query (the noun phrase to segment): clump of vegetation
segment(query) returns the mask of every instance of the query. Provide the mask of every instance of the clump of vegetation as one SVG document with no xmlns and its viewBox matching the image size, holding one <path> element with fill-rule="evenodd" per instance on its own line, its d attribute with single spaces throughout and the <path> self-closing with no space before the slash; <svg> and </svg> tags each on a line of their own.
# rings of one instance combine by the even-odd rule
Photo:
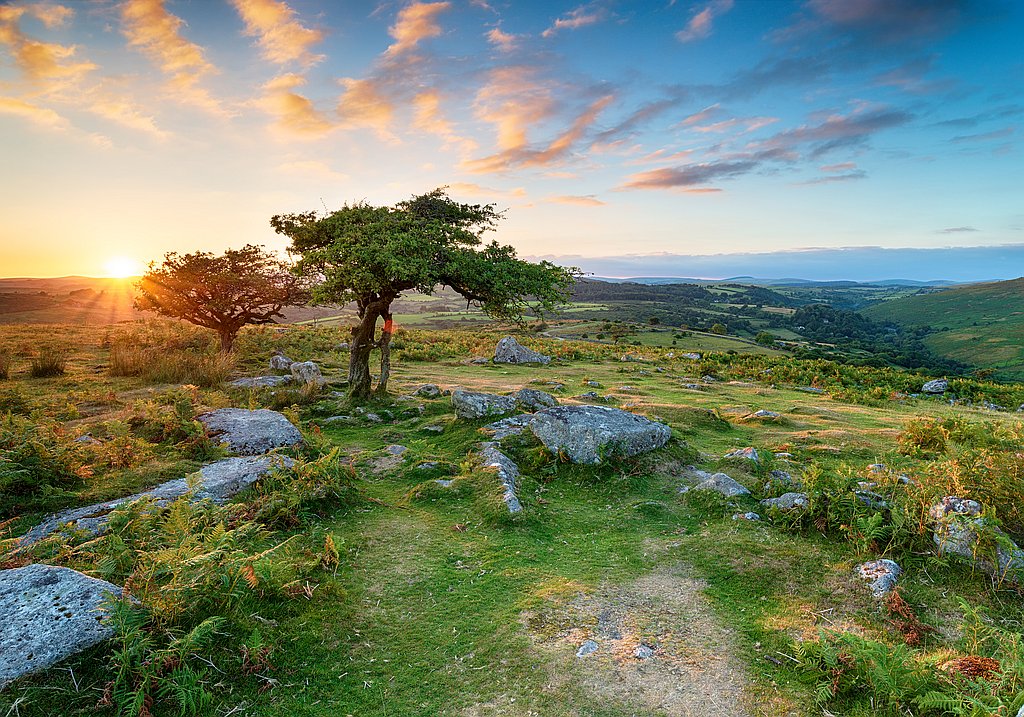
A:
<svg viewBox="0 0 1024 717">
<path fill-rule="evenodd" d="M 10 378 L 12 363 L 13 363 L 11 357 L 5 353 L 0 353 L 0 380 L 6 380 Z"/>
<path fill-rule="evenodd" d="M 209 337 L 188 336 L 188 332 L 153 331 L 150 324 L 121 332 L 110 339 L 109 373 L 113 376 L 137 376 L 149 383 L 164 383 L 187 384 L 204 387 L 218 386 L 229 377 L 235 366 L 234 357 L 213 350 Z"/>
<path fill-rule="evenodd" d="M 7 414 L 0 416 L 0 516 L 14 515 L 39 503 L 45 503 L 71 496 L 68 490 L 81 484 L 91 473 L 91 469 L 86 466 L 79 448 L 73 444 L 57 429 L 38 425 L 22 417 Z"/>
<path fill-rule="evenodd" d="M 47 347 L 39 350 L 31 360 L 29 373 L 32 378 L 45 378 L 61 376 L 65 374 L 67 367 L 68 357 L 66 352 L 57 348 Z"/>
</svg>

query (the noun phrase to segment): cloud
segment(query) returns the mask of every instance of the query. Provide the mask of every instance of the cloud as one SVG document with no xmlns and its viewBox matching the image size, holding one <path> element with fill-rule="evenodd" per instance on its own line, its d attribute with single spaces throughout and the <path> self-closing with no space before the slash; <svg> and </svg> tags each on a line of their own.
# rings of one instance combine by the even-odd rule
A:
<svg viewBox="0 0 1024 717">
<path fill-rule="evenodd" d="M 551 37 L 561 30 L 573 30 L 590 25 L 595 24 L 603 19 L 604 15 L 603 11 L 589 9 L 585 6 L 579 6 L 563 17 L 556 19 L 552 26 L 542 32 L 542 37 L 547 38 Z"/>
<path fill-rule="evenodd" d="M 60 27 L 74 15 L 73 10 L 64 6 L 37 4 L 24 5 L 10 5 L 0 7 L 0 45 L 7 46 L 16 64 L 26 78 L 45 91 L 53 91 L 78 83 L 89 73 L 98 66 L 88 61 L 75 61 L 77 47 L 39 41 L 24 34 L 20 27 L 20 21 L 26 16 L 37 18 L 49 29 Z"/>
<path fill-rule="evenodd" d="M 459 182 L 455 182 L 448 185 L 449 192 L 454 195 L 463 195 L 475 197 L 490 198 L 494 198 L 517 199 L 526 197 L 527 193 L 524 188 L 518 187 L 508 190 L 499 189 L 480 185 L 475 183 Z"/>
<path fill-rule="evenodd" d="M 578 196 L 574 195 L 563 195 L 547 197 L 544 201 L 551 203 L 555 203 L 567 205 L 592 207 L 605 206 L 606 202 L 599 200 L 593 195 Z"/>
<path fill-rule="evenodd" d="M 171 135 L 158 126 L 154 117 L 148 114 L 127 95 L 102 85 L 90 92 L 91 99 L 87 107 L 89 111 L 125 127 L 147 135 L 159 141 L 166 141 Z"/>
<path fill-rule="evenodd" d="M 676 38 L 681 42 L 685 43 L 706 38 L 710 36 L 714 19 L 730 10 L 733 6 L 733 0 L 714 0 L 694 15 L 683 29 L 676 33 Z"/>
<path fill-rule="evenodd" d="M 442 31 L 440 26 L 436 21 L 437 16 L 450 7 L 450 2 L 439 2 L 427 3 L 417 2 L 411 4 L 400 11 L 394 25 L 389 28 L 389 33 L 395 41 L 384 53 L 384 57 L 392 59 L 412 51 L 423 40 L 439 36 Z"/>
<path fill-rule="evenodd" d="M 687 97 L 686 92 L 678 89 L 672 97 L 652 101 L 642 104 L 633 111 L 624 119 L 612 127 L 599 133 L 596 137 L 594 143 L 600 145 L 623 140 L 634 135 L 636 131 L 647 123 L 682 103 Z"/>
<path fill-rule="evenodd" d="M 957 143 L 981 141 L 987 141 L 995 139 L 999 139 L 1011 136 L 1016 133 L 1016 127 L 1009 126 L 1004 128 L 984 133 L 954 136 L 951 141 Z"/>
<path fill-rule="evenodd" d="M 485 84 L 477 91 L 474 103 L 475 113 L 478 119 L 493 124 L 497 131 L 497 146 L 503 150 L 514 150 L 527 145 L 527 129 L 552 117 L 556 108 L 550 89 L 537 80 L 535 68 L 523 66 L 506 66 L 491 70 Z"/>
<path fill-rule="evenodd" d="M 316 108 L 313 102 L 293 90 L 304 85 L 306 81 L 300 74 L 288 73 L 274 78 L 263 86 L 263 96 L 258 103 L 264 110 L 275 117 L 277 130 L 289 136 L 304 138 L 318 138 L 330 132 L 335 127 L 330 119 Z"/>
<path fill-rule="evenodd" d="M 739 128 L 740 133 L 748 133 L 764 127 L 779 121 L 779 118 L 769 117 L 750 117 L 748 118 L 733 118 L 706 125 L 695 125 L 691 127 L 691 131 L 702 133 L 722 133 Z"/>
<path fill-rule="evenodd" d="M 835 183 L 863 179 L 867 177 L 867 173 L 863 170 L 858 169 L 850 172 L 825 175 L 797 183 L 803 185 L 814 185 Z"/>
<path fill-rule="evenodd" d="M 969 226 L 961 226 L 957 227 L 943 228 L 935 233 L 946 234 L 967 233 L 978 232 L 979 230 L 973 227 Z"/>
<path fill-rule="evenodd" d="M 131 46 L 138 48 L 166 74 L 171 76 L 169 84 L 175 99 L 182 102 L 195 105 L 217 114 L 223 115 L 227 114 L 218 102 L 204 89 L 195 85 L 205 76 L 216 72 L 216 68 L 208 62 L 202 48 L 184 38 L 180 32 L 184 22 L 178 17 L 168 12 L 164 6 L 164 0 L 127 0 L 121 7 L 123 31 Z"/>
<path fill-rule="evenodd" d="M 442 138 L 447 146 L 459 147 L 465 153 L 472 152 L 477 148 L 477 144 L 473 140 L 460 136 L 443 114 L 441 108 L 442 94 L 436 88 L 418 93 L 413 99 L 412 104 L 414 111 L 413 128 L 434 134 Z"/>
<path fill-rule="evenodd" d="M 277 169 L 283 173 L 328 181 L 341 182 L 350 179 L 348 175 L 336 171 L 332 169 L 324 162 L 317 160 L 295 160 L 280 164 Z"/>
<path fill-rule="evenodd" d="M 490 29 L 486 36 L 489 42 L 503 52 L 511 52 L 517 48 L 520 37 L 516 35 L 504 32 L 498 27 Z"/>
<path fill-rule="evenodd" d="M 71 129 L 70 122 L 51 109 L 32 104 L 17 98 L 0 96 L 0 114 L 4 114 L 16 116 L 26 119 L 33 125 L 55 130 L 64 131 Z"/>
<path fill-rule="evenodd" d="M 809 156 L 813 159 L 839 148 L 862 145 L 876 132 L 905 124 L 913 118 L 910 114 L 903 111 L 886 107 L 861 108 L 847 115 L 833 114 L 817 125 L 805 125 L 779 133 L 755 145 L 761 151 L 768 149 L 792 151 L 801 145 L 808 144 L 812 147 Z"/>
<path fill-rule="evenodd" d="M 311 48 L 323 39 L 324 32 L 303 26 L 296 17 L 296 13 L 287 3 L 277 0 L 230 0 L 246 25 L 245 34 L 255 37 L 265 59 L 276 64 L 284 64 L 295 62 L 308 67 L 323 59 L 323 55 L 315 55 L 310 52 Z"/>
<path fill-rule="evenodd" d="M 835 164 L 821 166 L 819 169 L 824 172 L 841 172 L 854 169 L 858 166 L 853 162 L 844 162 Z"/>
<path fill-rule="evenodd" d="M 696 187 L 720 179 L 727 179 L 752 172 L 761 165 L 757 160 L 739 160 L 737 161 L 724 161 L 695 164 L 672 168 L 660 168 L 637 173 L 629 177 L 621 189 L 668 189 Z"/>
<path fill-rule="evenodd" d="M 808 0 L 807 8 L 820 20 L 836 29 L 859 35 L 870 40 L 886 43 L 901 42 L 911 38 L 940 34 L 950 29 L 962 18 L 966 4 L 957 0 Z"/>
</svg>

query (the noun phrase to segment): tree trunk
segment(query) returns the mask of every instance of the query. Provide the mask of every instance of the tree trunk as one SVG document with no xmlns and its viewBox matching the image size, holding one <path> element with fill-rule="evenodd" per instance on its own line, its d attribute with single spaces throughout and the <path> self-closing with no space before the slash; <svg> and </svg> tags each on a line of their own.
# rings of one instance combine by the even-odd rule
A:
<svg viewBox="0 0 1024 717">
<path fill-rule="evenodd" d="M 376 395 L 381 396 L 386 395 L 387 391 L 387 386 L 390 374 L 390 343 L 393 332 L 393 321 L 391 312 L 388 311 L 382 315 L 385 320 L 379 344 L 381 352 L 380 375 L 379 381 L 375 391 Z"/>
<path fill-rule="evenodd" d="M 218 332 L 219 334 L 221 346 L 221 353 L 227 354 L 231 352 L 233 347 L 233 342 L 237 333 L 229 330 L 223 330 Z"/>
<path fill-rule="evenodd" d="M 350 397 L 360 399 L 369 397 L 371 393 L 371 377 L 369 369 L 369 358 L 374 346 L 374 337 L 376 321 L 379 314 L 370 307 L 365 312 L 358 325 L 351 330 L 352 336 L 348 377 Z"/>
</svg>

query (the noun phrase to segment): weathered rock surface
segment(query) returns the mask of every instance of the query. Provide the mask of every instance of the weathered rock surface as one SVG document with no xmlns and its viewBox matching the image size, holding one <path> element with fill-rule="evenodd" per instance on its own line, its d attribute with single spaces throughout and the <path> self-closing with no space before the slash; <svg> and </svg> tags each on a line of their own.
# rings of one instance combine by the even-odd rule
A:
<svg viewBox="0 0 1024 717">
<path fill-rule="evenodd" d="M 875 597 L 882 598 L 896 587 L 898 578 L 902 571 L 898 564 L 891 560 L 885 559 L 880 559 L 863 563 L 856 568 L 857 575 L 868 583 Z"/>
<path fill-rule="evenodd" d="M 258 377 L 243 377 L 232 381 L 227 384 L 234 388 L 267 388 L 278 387 L 289 383 L 293 380 L 291 376 L 260 376 Z"/>
<path fill-rule="evenodd" d="M 756 522 L 761 520 L 761 516 L 755 512 L 745 512 L 743 513 L 736 513 L 732 515 L 732 520 L 737 521 L 741 520 L 751 522 Z"/>
<path fill-rule="evenodd" d="M 120 597 L 122 589 L 105 581 L 92 578 L 68 568 L 35 564 L 0 572 L 0 689 L 16 678 L 49 667 L 110 637 L 114 631 L 105 623 L 102 606 L 109 593 Z"/>
<path fill-rule="evenodd" d="M 764 409 L 760 409 L 744 417 L 749 420 L 767 420 L 776 419 L 781 417 L 779 413 Z"/>
<path fill-rule="evenodd" d="M 981 516 L 982 510 L 981 505 L 975 501 L 947 495 L 941 502 L 931 507 L 929 514 L 933 531 L 933 540 L 940 554 L 956 556 L 969 562 L 982 571 L 1020 583 L 1024 582 L 1024 552 L 1004 532 Z"/>
<path fill-rule="evenodd" d="M 741 458 L 750 460 L 756 463 L 759 462 L 759 455 L 756 449 L 752 447 L 744 447 L 746 448 L 736 449 L 725 454 L 724 458 Z"/>
<path fill-rule="evenodd" d="M 437 398 L 441 396 L 441 390 L 436 384 L 425 384 L 418 387 L 413 393 L 414 396 L 426 398 Z"/>
<path fill-rule="evenodd" d="M 523 364 L 550 364 L 551 358 L 523 346 L 512 336 L 508 336 L 501 339 L 496 346 L 494 358 L 494 363 Z"/>
<path fill-rule="evenodd" d="M 104 531 L 111 512 L 117 508 L 144 498 L 153 499 L 158 507 L 162 506 L 187 494 L 189 489 L 187 479 L 182 478 L 163 483 L 150 490 L 122 498 L 64 511 L 51 515 L 24 535 L 21 541 L 22 545 L 30 545 L 61 529 L 78 530 L 91 535 L 98 535 Z M 223 459 L 203 467 L 197 475 L 193 499 L 197 501 L 208 499 L 218 503 L 223 502 L 252 485 L 275 467 L 291 467 L 295 461 L 285 456 L 248 456 Z"/>
<path fill-rule="evenodd" d="M 535 389 L 527 388 L 523 388 L 513 394 L 517 404 L 519 407 L 529 411 L 534 411 L 555 406 L 559 404 L 558 400 L 552 395 L 546 392 Z"/>
<path fill-rule="evenodd" d="M 668 426 L 619 409 L 600 406 L 558 406 L 538 412 L 530 424 L 531 430 L 552 453 L 563 453 L 574 463 L 597 464 L 606 456 L 631 456 L 657 449 L 665 445 L 671 436 L 671 431 Z"/>
<path fill-rule="evenodd" d="M 725 473 L 715 473 L 708 479 L 697 485 L 693 490 L 704 490 L 716 492 L 726 497 L 733 497 L 751 494 L 748 489 Z"/>
<path fill-rule="evenodd" d="M 761 505 L 783 511 L 788 511 L 806 508 L 809 504 L 808 498 L 805 493 L 795 492 L 788 492 L 778 497 L 765 499 L 760 501 Z"/>
<path fill-rule="evenodd" d="M 511 413 L 516 410 L 516 399 L 511 396 L 502 396 L 488 393 L 467 391 L 460 389 L 455 389 L 452 394 L 451 400 L 457 416 L 466 419 L 475 419 L 493 416 L 497 417 Z"/>
<path fill-rule="evenodd" d="M 921 391 L 928 394 L 944 394 L 948 389 L 949 385 L 947 379 L 934 379 L 923 384 Z"/>
<path fill-rule="evenodd" d="M 491 442 L 485 442 L 480 444 L 479 456 L 481 465 L 486 468 L 493 468 L 504 488 L 503 499 L 510 513 L 518 513 L 522 511 L 522 506 L 516 494 L 516 485 L 520 474 L 518 467 L 509 457 L 502 453 L 497 443 Z"/>
<path fill-rule="evenodd" d="M 291 366 L 294 362 L 284 354 L 280 353 L 276 353 L 270 358 L 269 365 L 269 369 L 277 371 L 289 371 Z"/>
<path fill-rule="evenodd" d="M 506 438 L 523 433 L 532 421 L 534 416 L 530 414 L 522 414 L 502 419 L 494 423 L 485 426 L 482 430 L 490 434 L 495 441 L 500 441 Z"/>
<path fill-rule="evenodd" d="M 243 456 L 259 455 L 281 447 L 296 445 L 302 442 L 302 436 L 298 429 L 281 413 L 267 409 L 252 410 L 237 408 L 225 408 L 206 413 L 197 417 L 211 436 L 227 444 L 230 451 Z"/>
<path fill-rule="evenodd" d="M 317 364 L 311 361 L 292 363 L 289 368 L 294 381 L 301 384 L 308 384 L 323 385 L 325 381 Z"/>
</svg>

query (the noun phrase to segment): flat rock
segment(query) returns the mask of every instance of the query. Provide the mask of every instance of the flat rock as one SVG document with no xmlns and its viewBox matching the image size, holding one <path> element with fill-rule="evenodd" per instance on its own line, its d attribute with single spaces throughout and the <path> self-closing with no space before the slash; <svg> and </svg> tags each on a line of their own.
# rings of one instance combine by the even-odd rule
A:
<svg viewBox="0 0 1024 717">
<path fill-rule="evenodd" d="M 761 500 L 760 504 L 768 508 L 783 511 L 789 511 L 806 508 L 809 504 L 808 497 L 805 493 L 795 492 L 788 492 L 778 497 Z"/>
<path fill-rule="evenodd" d="M 564 453 L 573 463 L 598 464 L 607 456 L 632 456 L 660 448 L 665 445 L 671 436 L 671 430 L 667 425 L 615 408 L 600 406 L 558 406 L 537 412 L 529 427 L 551 453 Z"/>
<path fill-rule="evenodd" d="M 325 381 L 317 364 L 311 361 L 292 363 L 289 368 L 292 378 L 296 383 L 307 384 L 323 385 Z"/>
<path fill-rule="evenodd" d="M 457 389 L 452 392 L 451 400 L 457 416 L 464 419 L 476 419 L 488 417 L 498 417 L 514 412 L 516 408 L 516 399 L 511 396 L 502 396 L 488 393 L 467 391 L 461 389 Z"/>
<path fill-rule="evenodd" d="M 518 364 L 550 364 L 551 358 L 523 346 L 512 336 L 506 336 L 497 343 L 493 361 L 497 363 Z"/>
<path fill-rule="evenodd" d="M 294 362 L 285 355 L 281 353 L 277 353 L 270 358 L 269 365 L 269 369 L 276 371 L 289 371 L 291 366 Z"/>
<path fill-rule="evenodd" d="M 535 389 L 527 388 L 523 388 L 513 394 L 517 404 L 521 408 L 528 411 L 534 411 L 555 406 L 559 404 L 558 399 L 546 392 Z"/>
<path fill-rule="evenodd" d="M 480 444 L 478 452 L 480 463 L 483 467 L 495 469 L 497 475 L 504 489 L 503 499 L 510 513 L 514 514 L 522 511 L 522 506 L 516 494 L 516 485 L 520 475 L 518 467 L 512 460 L 501 451 L 497 443 L 491 442 L 485 442 Z"/>
<path fill-rule="evenodd" d="M 291 376 L 284 376 L 275 375 L 271 376 L 247 377 L 239 378 L 229 382 L 227 386 L 235 388 L 267 388 L 278 387 L 289 383 L 293 380 Z"/>
<path fill-rule="evenodd" d="M 429 398 L 439 398 L 442 394 L 441 390 L 436 384 L 425 384 L 418 387 L 413 393 L 414 396 Z"/>
<path fill-rule="evenodd" d="M 769 420 L 776 419 L 781 417 L 779 413 L 764 409 L 761 409 L 746 416 L 747 419 L 762 420 Z"/>
<path fill-rule="evenodd" d="M 506 438 L 523 433 L 535 416 L 531 414 L 522 414 L 502 419 L 494 423 L 485 426 L 482 430 L 490 434 L 495 441 L 500 441 Z"/>
<path fill-rule="evenodd" d="M 113 629 L 105 623 L 103 605 L 109 594 L 120 597 L 122 589 L 108 582 L 92 578 L 68 568 L 34 564 L 23 567 L 0 571 L 0 689 L 13 680 L 30 673 L 44 669 L 105 640 L 113 634 Z"/>
<path fill-rule="evenodd" d="M 587 639 L 581 644 L 576 653 L 576 658 L 581 658 L 596 652 L 600 647 L 599 643 L 591 639 Z"/>
<path fill-rule="evenodd" d="M 902 571 L 898 564 L 891 560 L 885 559 L 879 559 L 863 563 L 856 568 L 856 573 L 862 580 L 867 581 L 875 597 L 880 598 L 892 591 L 896 586 L 898 578 Z"/>
<path fill-rule="evenodd" d="M 298 429 L 281 413 L 267 409 L 252 410 L 237 408 L 225 408 L 206 413 L 197 417 L 211 436 L 227 444 L 229 450 L 239 455 L 248 456 L 264 454 L 274 449 L 296 445 L 302 442 L 302 436 Z"/>
<path fill-rule="evenodd" d="M 733 497 L 751 494 L 748 489 L 725 473 L 715 473 L 711 477 L 694 487 L 693 490 L 700 490 L 716 492 L 726 497 Z"/>
</svg>

